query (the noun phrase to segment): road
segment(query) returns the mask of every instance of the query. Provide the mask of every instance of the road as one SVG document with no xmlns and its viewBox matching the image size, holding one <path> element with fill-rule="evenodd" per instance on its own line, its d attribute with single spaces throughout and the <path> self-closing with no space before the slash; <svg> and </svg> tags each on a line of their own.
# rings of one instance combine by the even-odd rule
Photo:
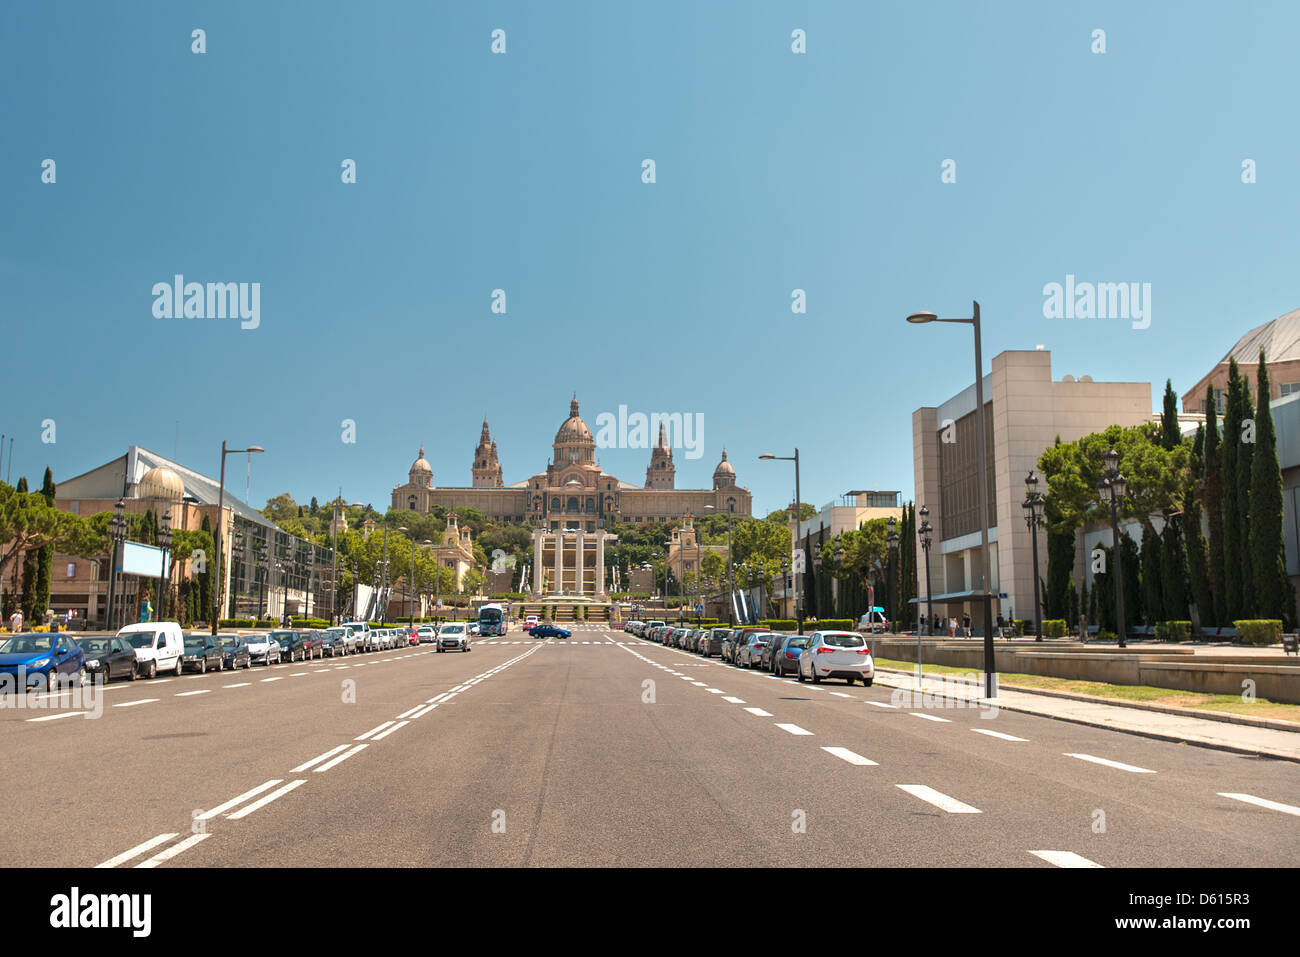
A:
<svg viewBox="0 0 1300 957">
<path fill-rule="evenodd" d="M 477 641 L 470 654 L 436 654 L 427 646 L 350 658 L 110 685 L 98 720 L 18 709 L 0 710 L 7 765 L 0 793 L 6 809 L 3 866 L 688 866 L 1293 866 L 1300 850 L 1300 767 L 1010 712 L 987 717 L 970 708 L 891 708 L 891 688 L 774 679 L 593 626 L 577 628 L 571 640 L 534 641 L 521 632 Z M 75 821 L 78 827 L 28 828 L 39 819 Z"/>
</svg>

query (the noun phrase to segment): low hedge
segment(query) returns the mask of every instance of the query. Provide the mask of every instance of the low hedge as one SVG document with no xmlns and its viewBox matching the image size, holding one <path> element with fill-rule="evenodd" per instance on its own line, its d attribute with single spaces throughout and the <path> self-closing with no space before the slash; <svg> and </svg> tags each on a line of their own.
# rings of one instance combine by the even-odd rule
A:
<svg viewBox="0 0 1300 957">
<path fill-rule="evenodd" d="M 1068 632 L 1067 622 L 1063 619 L 1046 619 L 1042 621 L 1043 635 L 1048 638 L 1056 638 L 1065 637 Z"/>
<path fill-rule="evenodd" d="M 797 626 L 797 621 L 793 619 L 768 619 L 759 621 L 759 626 L 773 631 L 786 631 L 795 629 Z"/>
<path fill-rule="evenodd" d="M 852 619 L 820 619 L 813 622 L 805 621 L 804 626 L 805 632 L 820 630 L 854 630 L 857 622 Z"/>
<path fill-rule="evenodd" d="M 1281 642 L 1283 624 L 1281 620 L 1267 619 L 1265 620 L 1237 620 L 1232 623 L 1237 631 L 1237 642 L 1242 644 L 1263 646 Z"/>
<path fill-rule="evenodd" d="M 1032 623 L 1026 619 L 1014 619 L 1013 624 L 1015 636 L 1024 637 L 1032 628 Z"/>
<path fill-rule="evenodd" d="M 1189 641 L 1192 631 L 1192 622 L 1179 620 L 1157 622 L 1155 629 L 1155 639 L 1163 641 Z"/>
</svg>

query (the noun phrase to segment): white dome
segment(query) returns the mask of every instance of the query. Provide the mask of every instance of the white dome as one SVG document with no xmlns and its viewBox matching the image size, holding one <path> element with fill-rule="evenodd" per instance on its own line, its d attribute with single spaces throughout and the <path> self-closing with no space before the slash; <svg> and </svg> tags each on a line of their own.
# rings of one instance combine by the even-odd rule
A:
<svg viewBox="0 0 1300 957">
<path fill-rule="evenodd" d="M 185 492 L 184 482 L 174 470 L 163 466 L 157 466 L 146 471 L 137 485 L 137 498 L 179 502 L 184 498 Z"/>
</svg>

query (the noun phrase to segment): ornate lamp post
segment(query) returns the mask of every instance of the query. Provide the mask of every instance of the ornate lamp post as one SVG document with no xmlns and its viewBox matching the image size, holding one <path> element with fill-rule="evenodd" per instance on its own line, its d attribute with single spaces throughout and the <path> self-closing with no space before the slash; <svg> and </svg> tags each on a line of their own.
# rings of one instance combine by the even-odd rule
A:
<svg viewBox="0 0 1300 957">
<path fill-rule="evenodd" d="M 840 600 L 839 591 L 842 587 L 840 583 L 844 553 L 840 536 L 836 535 L 833 553 L 834 568 L 833 581 L 834 592 L 832 598 L 834 609 L 832 617 L 839 617 L 840 611 Z"/>
<path fill-rule="evenodd" d="M 215 544 L 216 558 L 215 567 L 217 578 L 211 634 L 215 637 L 218 632 L 218 625 L 223 607 L 225 576 L 222 572 L 221 555 L 224 536 L 224 481 L 226 457 L 230 454 L 247 453 L 261 453 L 265 451 L 263 447 L 254 445 L 244 449 L 229 449 L 223 439 L 221 454 L 220 476 L 218 510 L 215 532 Z"/>
<path fill-rule="evenodd" d="M 126 536 L 128 525 L 125 515 L 125 500 L 119 500 L 114 506 L 114 516 L 109 522 L 112 545 L 112 552 L 110 558 L 110 571 L 106 620 L 107 630 L 114 630 L 114 599 L 121 603 L 121 597 L 116 595 L 116 589 L 120 581 L 119 570 L 121 545 Z"/>
<path fill-rule="evenodd" d="M 793 586 L 790 574 L 790 564 L 788 558 L 782 561 L 781 567 L 783 591 L 783 606 L 782 611 L 784 615 L 785 610 L 784 606 L 785 602 L 790 600 Z"/>
<path fill-rule="evenodd" d="M 169 508 L 163 516 L 161 526 L 158 533 L 158 544 L 163 551 L 161 572 L 159 580 L 157 616 L 155 620 L 161 621 L 165 612 L 169 574 L 170 547 L 174 538 L 171 527 L 171 514 Z"/>
<path fill-rule="evenodd" d="M 1119 468 L 1120 455 L 1112 446 L 1103 456 L 1104 466 L 1103 478 L 1098 483 L 1099 497 L 1102 503 L 1108 505 L 1111 518 L 1114 559 L 1114 586 L 1116 609 L 1118 648 L 1126 648 L 1126 626 L 1124 608 L 1122 557 L 1118 519 L 1118 510 L 1127 493 L 1127 482 Z"/>
<path fill-rule="evenodd" d="M 1038 528 L 1042 520 L 1046 497 L 1037 491 L 1039 478 L 1031 469 L 1025 480 L 1026 496 L 1022 506 L 1024 510 L 1026 523 L 1031 536 L 1033 569 L 1035 627 L 1036 641 L 1043 641 L 1040 598 L 1039 565 L 1037 544 Z"/>
<path fill-rule="evenodd" d="M 896 628 L 895 623 L 899 616 L 899 610 L 895 606 L 895 587 L 894 583 L 896 559 L 900 538 L 896 530 L 897 520 L 891 515 L 888 522 L 889 531 L 886 536 L 886 540 L 889 552 L 889 562 L 887 582 L 888 593 L 890 628 Z"/>
<path fill-rule="evenodd" d="M 795 525 L 791 543 L 792 553 L 796 542 L 802 512 L 800 486 L 799 449 L 795 448 L 794 455 L 790 457 L 778 456 L 768 453 L 763 454 L 759 456 L 760 460 L 769 460 L 792 461 L 794 465 L 796 489 L 795 507 Z M 798 619 L 798 634 L 803 634 L 802 609 L 801 605 L 796 594 L 795 599 L 795 608 Z"/>
</svg>

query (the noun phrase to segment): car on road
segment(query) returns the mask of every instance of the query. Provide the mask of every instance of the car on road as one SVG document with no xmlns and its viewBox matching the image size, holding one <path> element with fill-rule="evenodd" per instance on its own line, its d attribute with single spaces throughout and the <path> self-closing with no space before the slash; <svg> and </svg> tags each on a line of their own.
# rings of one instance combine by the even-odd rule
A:
<svg viewBox="0 0 1300 957">
<path fill-rule="evenodd" d="M 295 631 L 276 631 L 271 633 L 270 637 L 279 643 L 282 657 L 286 658 L 291 662 L 307 659 L 310 654 L 309 639 L 305 638 L 303 633 Z"/>
<path fill-rule="evenodd" d="M 368 622 L 348 622 L 344 624 L 354 632 L 355 639 L 354 652 L 368 651 L 372 650 L 372 630 Z"/>
<path fill-rule="evenodd" d="M 21 693 L 32 687 L 45 690 L 52 686 L 81 684 L 85 674 L 85 653 L 72 637 L 64 633 L 19 633 L 9 637 L 0 646 L 0 691 Z"/>
<path fill-rule="evenodd" d="M 440 629 L 437 644 L 437 651 L 441 653 L 448 650 L 458 650 L 466 653 L 472 648 L 469 633 L 465 624 L 459 622 L 445 623 Z"/>
<path fill-rule="evenodd" d="M 236 633 L 221 633 L 216 636 L 222 652 L 223 668 L 227 670 L 235 670 L 240 667 L 251 668 L 252 664 L 248 646 L 242 636 Z"/>
<path fill-rule="evenodd" d="M 436 631 L 432 625 L 420 625 L 416 630 L 417 639 L 419 643 L 433 642 L 436 638 Z"/>
<path fill-rule="evenodd" d="M 859 679 L 869 688 L 874 681 L 874 662 L 868 643 L 860 633 L 844 631 L 818 631 L 809 636 L 809 641 L 798 663 L 798 677 L 801 682 L 805 680 L 805 675 L 817 684 L 824 678 L 844 678 L 849 685 Z"/>
<path fill-rule="evenodd" d="M 278 664 L 282 661 L 282 647 L 272 635 L 268 634 L 253 633 L 246 636 L 251 661 L 255 664 L 263 664 L 268 666 L 273 663 Z"/>
<path fill-rule="evenodd" d="M 324 654 L 331 657 L 340 657 L 355 652 L 357 641 L 355 632 L 347 626 L 335 626 L 325 630 L 322 639 L 322 646 Z"/>
<path fill-rule="evenodd" d="M 540 620 L 538 616 L 534 615 L 528 615 L 525 619 L 522 627 L 525 632 L 529 632 Z"/>
<path fill-rule="evenodd" d="M 771 672 L 782 677 L 788 674 L 797 672 L 801 656 L 809 640 L 809 635 L 786 635 L 778 650 L 771 653 Z"/>
<path fill-rule="evenodd" d="M 218 671 L 223 669 L 223 656 L 217 639 L 209 634 L 191 634 L 184 639 L 183 669 L 203 674 L 209 669 Z"/>
<path fill-rule="evenodd" d="M 135 650 L 139 673 L 150 678 L 167 671 L 179 677 L 183 672 L 184 636 L 177 622 L 135 623 L 122 628 L 116 636 L 122 638 Z"/>
<path fill-rule="evenodd" d="M 470 623 L 469 627 L 471 636 L 481 636 L 481 627 L 479 622 L 475 621 Z"/>
<path fill-rule="evenodd" d="M 80 638 L 79 643 L 85 655 L 85 662 L 88 675 L 95 680 L 106 683 L 116 678 L 125 678 L 133 681 L 138 675 L 134 650 L 124 639 L 115 636 L 91 636 Z"/>
<path fill-rule="evenodd" d="M 555 638 L 566 639 L 572 636 L 571 631 L 551 623 L 542 622 L 535 625 L 531 632 L 532 637 L 544 639 L 547 638 Z"/>
<path fill-rule="evenodd" d="M 720 656 L 723 642 L 730 633 L 730 629 L 722 628 L 716 628 L 706 631 L 697 644 L 697 652 L 705 657 Z"/>
<path fill-rule="evenodd" d="M 734 657 L 736 666 L 751 669 L 759 667 L 762 654 L 772 636 L 771 632 L 751 631 L 745 634 L 738 644 Z"/>
</svg>

